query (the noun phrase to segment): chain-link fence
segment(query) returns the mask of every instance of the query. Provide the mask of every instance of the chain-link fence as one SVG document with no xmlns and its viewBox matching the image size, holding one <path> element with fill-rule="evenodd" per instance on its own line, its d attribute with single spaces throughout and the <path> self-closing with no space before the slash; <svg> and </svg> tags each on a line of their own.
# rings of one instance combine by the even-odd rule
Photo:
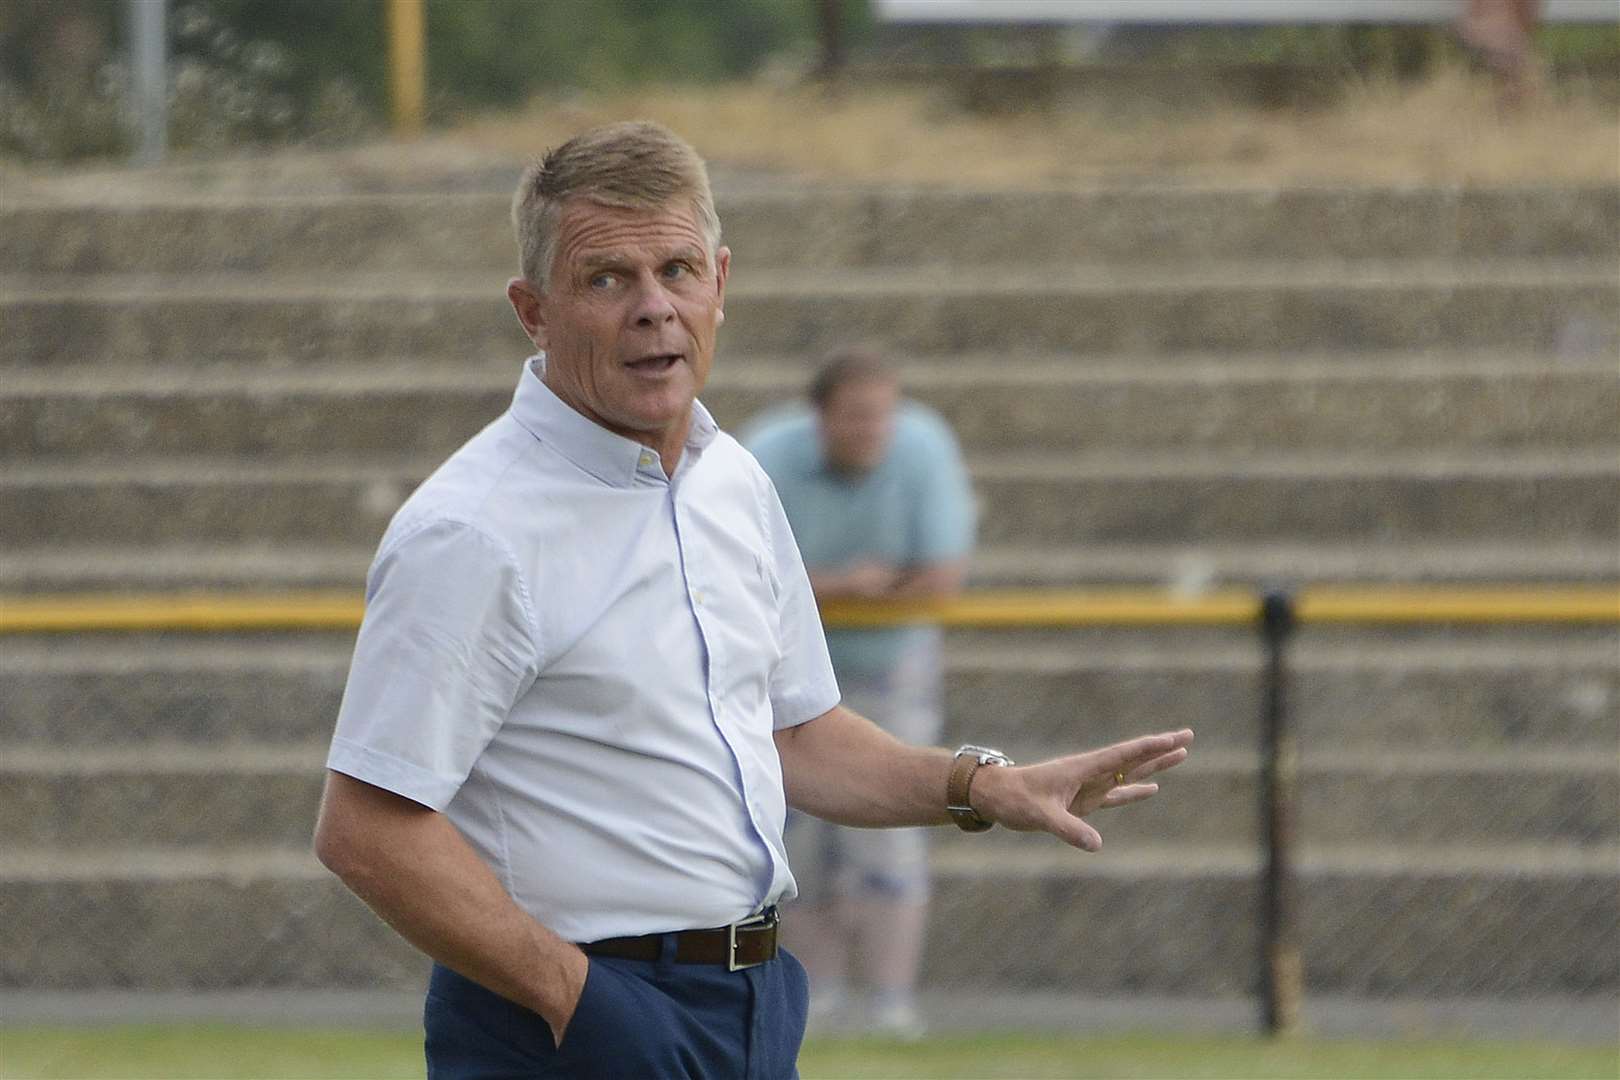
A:
<svg viewBox="0 0 1620 1080">
<path fill-rule="evenodd" d="M 1305 624 L 1283 652 L 1283 790 L 1291 794 L 1284 944 L 1296 954 L 1302 981 L 1280 985 L 1285 1019 L 1302 1003 L 1306 1027 L 1367 1031 L 1461 1029 L 1502 1034 L 1602 1034 L 1619 993 L 1620 683 L 1612 625 L 1349 627 Z M 307 855 L 326 739 L 346 668 L 348 636 L 305 632 L 247 636 L 9 637 L 4 651 L 8 896 L 3 969 L 6 988 L 39 991 L 417 990 L 425 964 Z M 1201 732 L 1195 755 L 1150 802 L 1099 817 L 1105 852 L 1086 857 L 1045 836 L 936 834 L 935 895 L 922 988 L 925 1008 L 954 1023 L 971 1002 L 980 1024 L 1182 1022 L 1261 1024 L 1270 983 L 1264 749 L 1268 659 L 1259 634 L 1246 625 L 951 631 L 947 737 L 991 740 L 1028 759 L 1185 722 Z"/>
<path fill-rule="evenodd" d="M 963 736 L 1001 715 L 1007 743 L 1053 750 L 1091 730 L 1106 738 L 1185 722 L 1201 732 L 1194 760 L 1167 780 L 1157 799 L 1098 822 L 1109 846 L 1095 859 L 1072 861 L 1037 844 L 1013 842 L 1000 853 L 949 842 L 940 860 L 948 875 L 983 876 L 935 939 L 947 957 L 931 974 L 954 987 L 972 980 L 955 971 L 960 927 L 980 905 L 1002 914 L 970 968 L 1050 993 L 1248 1001 L 1259 1025 L 1274 994 L 1283 1022 L 1303 1008 L 1304 1026 L 1340 1030 L 1418 1030 L 1451 1027 L 1496 1034 L 1611 1033 L 1620 975 L 1620 761 L 1620 685 L 1614 628 L 1597 623 L 1515 625 L 1414 624 L 1411 610 L 1393 626 L 1308 623 L 1288 643 L 1283 683 L 1282 814 L 1268 810 L 1264 742 L 1268 666 L 1260 643 L 1226 631 L 1151 640 L 1138 631 L 1081 632 L 1069 647 L 965 642 L 953 700 L 953 727 Z M 1267 874 L 1274 821 L 1287 845 L 1280 921 L 1271 902 Z M 1000 876 L 1028 879 L 1031 899 L 1013 908 Z"/>
</svg>

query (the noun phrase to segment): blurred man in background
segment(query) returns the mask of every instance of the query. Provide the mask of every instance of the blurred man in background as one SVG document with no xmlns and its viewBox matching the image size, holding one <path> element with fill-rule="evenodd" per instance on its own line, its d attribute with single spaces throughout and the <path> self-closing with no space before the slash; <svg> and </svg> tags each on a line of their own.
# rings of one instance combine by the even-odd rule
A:
<svg viewBox="0 0 1620 1080">
<path fill-rule="evenodd" d="M 1475 53 L 1496 79 L 1500 103 L 1510 108 L 1521 104 L 1535 92 L 1540 77 L 1534 49 L 1534 39 L 1544 5 L 1542 0 L 1465 0 L 1457 25 L 1458 35 L 1464 44 Z"/>
<path fill-rule="evenodd" d="M 924 600 L 958 592 L 975 535 L 971 488 L 956 440 L 941 416 L 902 397 L 897 379 L 874 350 L 850 349 L 829 356 L 810 386 L 809 407 L 798 406 L 762 419 L 746 442 L 776 485 L 819 602 L 843 598 Z M 812 974 L 812 1023 L 835 1025 L 850 1013 L 850 977 L 861 974 L 874 995 L 864 1015 L 875 1030 L 905 1037 L 923 1033 L 914 995 L 930 896 L 925 829 L 855 830 L 794 813 L 787 828 L 788 852 L 802 893 L 788 941 Z M 934 744 L 942 729 L 942 634 L 937 626 L 916 624 L 892 628 L 830 630 L 826 641 L 846 704 L 907 743 Z M 852 971 L 850 960 L 863 959 L 863 972 Z"/>
</svg>

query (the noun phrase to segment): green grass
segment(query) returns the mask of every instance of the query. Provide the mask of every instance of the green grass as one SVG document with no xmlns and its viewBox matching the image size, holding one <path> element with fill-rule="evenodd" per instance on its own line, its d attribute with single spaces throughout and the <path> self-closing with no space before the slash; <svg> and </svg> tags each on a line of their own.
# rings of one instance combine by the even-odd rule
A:
<svg viewBox="0 0 1620 1080">
<path fill-rule="evenodd" d="M 1615 1078 L 1620 1075 L 1620 1051 L 1613 1047 L 1573 1047 L 1542 1044 L 1340 1041 L 1313 1039 L 1269 1042 L 1251 1037 L 1198 1038 L 1142 1035 L 1101 1038 L 1063 1038 L 1008 1035 L 955 1040 L 938 1039 L 913 1047 L 871 1042 L 823 1043 L 806 1050 L 800 1069 L 809 1078 L 947 1077 L 1046 1078 L 1317 1078 L 1339 1080 L 1354 1078 Z"/>
<path fill-rule="evenodd" d="M 1620 1048 L 1509 1042 L 1388 1042 L 1308 1039 L 1268 1043 L 1257 1039 L 1137 1035 L 1100 1038 L 1000 1035 L 957 1039 L 940 1038 L 913 1045 L 867 1040 L 821 1041 L 807 1046 L 800 1062 L 805 1080 L 872 1078 L 1323 1078 L 1479 1078 L 1612 1080 L 1620 1075 Z M 232 1078 L 410 1078 L 423 1076 L 419 1034 L 320 1030 L 268 1030 L 213 1026 L 143 1026 L 139 1027 L 0 1029 L 0 1078 L 7 1080 L 102 1080 Z"/>
</svg>

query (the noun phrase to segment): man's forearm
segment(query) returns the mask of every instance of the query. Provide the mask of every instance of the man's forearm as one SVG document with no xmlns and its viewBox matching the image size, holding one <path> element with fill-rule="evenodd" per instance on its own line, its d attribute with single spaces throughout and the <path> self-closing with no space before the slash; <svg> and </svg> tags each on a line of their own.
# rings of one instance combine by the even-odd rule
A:
<svg viewBox="0 0 1620 1080">
<path fill-rule="evenodd" d="M 841 705 L 810 722 L 777 732 L 776 742 L 781 759 L 788 803 L 795 808 L 830 821 L 858 827 L 888 827 L 942 824 L 949 820 L 945 810 L 945 790 L 952 756 L 942 749 L 910 746 Z"/>
<path fill-rule="evenodd" d="M 545 1017 L 559 1037 L 577 1001 L 588 963 L 583 953 L 525 913 L 509 896 L 491 870 L 443 815 L 343 774 L 329 773 L 316 835 L 316 855 L 397 932 L 436 961 Z"/>
<path fill-rule="evenodd" d="M 961 560 L 925 563 L 899 567 L 877 561 L 866 560 L 836 568 L 808 568 L 808 575 L 818 603 L 854 598 L 870 600 L 927 600 L 947 597 L 960 592 L 965 578 L 966 562 Z"/>
<path fill-rule="evenodd" d="M 855 826 L 893 826 L 939 824 L 947 821 L 945 790 L 952 758 L 946 750 L 908 747 L 841 705 L 806 723 L 775 734 L 789 805 L 824 819 Z M 1152 777 L 1185 761 L 1194 736 L 1190 728 L 1124 740 L 1099 749 L 1061 756 L 1031 765 L 982 769 L 975 773 L 969 790 L 968 803 L 985 819 L 1018 831 L 1046 831 L 1085 851 L 1101 850 L 1102 836 L 1083 818 L 1099 810 L 1124 806 L 1151 797 L 1159 789 Z"/>
<path fill-rule="evenodd" d="M 898 599 L 939 599 L 955 595 L 962 590 L 966 572 L 966 562 L 954 561 L 921 564 L 903 569 L 888 592 L 891 598 Z"/>
</svg>

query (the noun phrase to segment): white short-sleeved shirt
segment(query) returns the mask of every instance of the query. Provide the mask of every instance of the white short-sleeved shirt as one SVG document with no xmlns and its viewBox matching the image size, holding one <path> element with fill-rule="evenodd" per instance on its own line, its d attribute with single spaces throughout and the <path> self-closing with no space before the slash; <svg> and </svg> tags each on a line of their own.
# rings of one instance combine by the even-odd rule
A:
<svg viewBox="0 0 1620 1080">
<path fill-rule="evenodd" d="M 674 477 L 666 478 L 657 454 L 594 424 L 561 402 L 542 382 L 543 358 L 527 363 L 510 409 L 454 454 L 407 500 L 388 528 L 368 577 L 367 604 L 327 766 L 446 813 L 525 910 L 566 939 L 577 941 L 725 924 L 796 893 L 781 842 L 786 800 L 772 731 L 810 720 L 836 705 L 839 696 L 809 583 L 775 490 L 754 459 L 695 405 L 691 432 Z"/>
</svg>

